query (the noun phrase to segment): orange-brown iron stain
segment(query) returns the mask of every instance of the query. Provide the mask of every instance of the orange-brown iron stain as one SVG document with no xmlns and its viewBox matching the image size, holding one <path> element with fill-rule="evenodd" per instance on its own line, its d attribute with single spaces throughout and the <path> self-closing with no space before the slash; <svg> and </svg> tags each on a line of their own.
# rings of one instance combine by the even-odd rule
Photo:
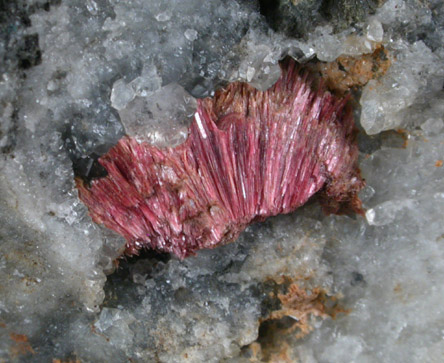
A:
<svg viewBox="0 0 444 363">
<path fill-rule="evenodd" d="M 22 355 L 31 354 L 35 354 L 35 352 L 28 341 L 28 337 L 26 335 L 22 334 L 10 333 L 10 339 L 14 342 L 13 344 L 10 348 L 10 353 L 11 357 L 15 357 L 16 358 Z"/>
</svg>

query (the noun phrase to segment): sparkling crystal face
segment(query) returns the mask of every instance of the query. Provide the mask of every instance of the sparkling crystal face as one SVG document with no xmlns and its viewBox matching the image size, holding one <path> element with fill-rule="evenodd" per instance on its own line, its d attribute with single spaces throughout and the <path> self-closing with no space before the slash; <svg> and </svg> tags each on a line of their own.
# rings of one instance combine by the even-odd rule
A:
<svg viewBox="0 0 444 363">
<path fill-rule="evenodd" d="M 128 240 L 126 254 L 135 254 L 142 246 L 173 253 L 183 258 L 202 248 L 210 248 L 233 241 L 249 223 L 274 215 L 291 212 L 303 204 L 315 193 L 322 190 L 324 207 L 329 212 L 339 212 L 344 207 L 360 212 L 360 202 L 356 195 L 364 184 L 357 167 L 358 150 L 354 140 L 354 122 L 346 99 L 336 98 L 322 87 L 315 90 L 307 73 L 299 69 L 292 60 L 282 64 L 282 76 L 271 89 L 261 92 L 244 83 L 233 83 L 212 98 L 200 100 L 186 141 L 175 148 L 161 149 L 126 136 L 99 161 L 108 171 L 108 177 L 93 181 L 90 188 L 78 180 L 79 195 L 82 201 L 87 205 L 94 220 L 119 233 Z"/>
</svg>

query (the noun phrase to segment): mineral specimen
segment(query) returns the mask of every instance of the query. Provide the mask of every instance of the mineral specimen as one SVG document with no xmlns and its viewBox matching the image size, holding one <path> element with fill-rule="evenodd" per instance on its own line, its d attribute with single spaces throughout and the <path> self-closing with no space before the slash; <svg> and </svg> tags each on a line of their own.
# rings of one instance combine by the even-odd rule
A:
<svg viewBox="0 0 444 363">
<path fill-rule="evenodd" d="M 253 360 L 248 347 L 259 343 L 264 363 L 272 353 L 285 353 L 292 362 L 441 362 L 444 355 L 443 329 L 444 325 L 444 222 L 444 167 L 435 167 L 437 160 L 444 160 L 444 1 L 386 0 L 372 16 L 338 33 L 334 21 L 318 27 L 316 21 L 322 15 L 307 16 L 314 29 L 298 40 L 273 31 L 253 6 L 259 1 L 141 0 L 124 1 L 72 0 L 14 0 L 0 4 L 0 288 L 0 362 L 176 362 L 239 363 Z M 368 186 L 359 195 L 367 211 L 365 219 L 321 214 L 318 203 L 309 203 L 295 212 L 249 226 L 235 243 L 203 251 L 183 260 L 148 254 L 121 262 L 115 274 L 113 262 L 124 248 L 124 238 L 92 222 L 74 187 L 73 171 L 91 178 L 96 156 L 105 154 L 126 133 L 160 147 L 178 145 L 197 106 L 190 111 L 182 97 L 184 90 L 197 98 L 207 97 L 223 82 L 245 81 L 265 92 L 281 75 L 278 61 L 284 52 L 303 62 L 315 56 L 322 61 L 335 63 L 335 74 L 350 76 L 338 64 L 345 56 L 363 60 L 381 44 L 392 64 L 385 74 L 364 86 L 358 114 L 363 131 L 359 133 L 360 168 Z M 330 295 L 344 296 L 338 304 L 351 312 L 335 319 L 310 317 L 311 333 L 298 341 L 294 334 L 279 335 L 297 321 L 288 316 L 260 323 L 279 308 L 280 296 L 290 293 L 274 281 L 285 275 L 309 294 L 318 288 Z M 32 34 L 38 34 L 38 43 L 27 41 Z M 120 109 L 133 91 L 135 98 Z M 170 21 L 156 21 L 165 12 Z M 167 101 L 154 109 L 161 96 Z M 23 70 L 23 59 L 32 67 Z M 144 120 L 143 130 L 134 127 Z M 274 341 L 276 350 L 267 349 Z"/>
<path fill-rule="evenodd" d="M 357 167 L 358 150 L 354 140 L 354 124 L 347 98 L 334 97 L 322 84 L 316 90 L 308 73 L 300 69 L 293 60 L 287 60 L 282 65 L 282 76 L 271 89 L 261 92 L 246 84 L 237 82 L 216 93 L 215 97 L 200 100 L 186 142 L 174 148 L 161 149 L 128 137 L 123 138 L 99 161 L 109 173 L 107 177 L 93 181 L 90 188 L 81 179 L 77 180 L 80 198 L 88 207 L 93 219 L 125 237 L 127 241 L 126 254 L 137 254 L 140 248 L 147 247 L 166 252 L 172 252 L 182 259 L 204 248 L 212 248 L 235 240 L 248 224 L 278 214 L 291 212 L 303 204 L 315 193 L 322 190 L 324 208 L 329 212 L 339 212 L 346 209 L 362 212 L 357 194 L 364 185 Z"/>
</svg>

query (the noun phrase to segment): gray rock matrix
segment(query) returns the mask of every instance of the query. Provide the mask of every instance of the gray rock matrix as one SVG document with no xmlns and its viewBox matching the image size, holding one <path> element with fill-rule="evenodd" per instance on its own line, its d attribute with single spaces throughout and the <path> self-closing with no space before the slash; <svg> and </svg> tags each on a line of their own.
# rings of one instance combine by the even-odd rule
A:
<svg viewBox="0 0 444 363">
<path fill-rule="evenodd" d="M 267 361 L 262 320 L 281 307 L 278 299 L 269 299 L 284 276 L 309 292 L 318 288 L 335 297 L 347 312 L 333 319 L 310 316 L 311 333 L 300 339 L 290 335 L 281 346 L 290 361 L 313 362 L 439 362 L 444 357 L 444 182 L 444 91 L 444 6 L 441 0 L 331 1 L 280 1 L 271 9 L 268 1 L 172 0 L 105 0 L 65 1 L 19 0 L 0 4 L 0 362 L 80 361 L 85 362 L 232 362 Z M 360 126 L 361 171 L 368 185 L 360 194 L 367 212 L 365 217 L 325 216 L 315 202 L 290 215 L 276 217 L 248 228 L 235 243 L 183 260 L 148 252 L 136 259 L 122 260 L 117 271 L 114 263 L 126 241 L 92 222 L 74 187 L 74 174 L 90 179 L 104 174 L 96 160 L 126 133 L 159 146 L 175 146 L 183 141 L 198 97 L 206 97 L 227 82 L 242 80 L 264 91 L 279 78 L 279 59 L 288 54 L 299 60 L 333 61 L 341 55 L 354 56 L 370 53 L 382 43 L 393 62 L 382 78 L 372 80 L 363 87 L 356 110 L 356 119 Z M 255 355 L 253 347 L 258 341 L 264 350 Z"/>
</svg>

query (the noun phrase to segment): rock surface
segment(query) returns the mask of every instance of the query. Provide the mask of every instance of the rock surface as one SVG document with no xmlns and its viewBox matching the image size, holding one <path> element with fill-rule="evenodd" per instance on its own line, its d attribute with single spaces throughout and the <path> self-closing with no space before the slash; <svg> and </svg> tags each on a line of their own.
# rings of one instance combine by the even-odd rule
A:
<svg viewBox="0 0 444 363">
<path fill-rule="evenodd" d="M 0 121 L 0 361 L 82 361 L 241 362 L 276 359 L 307 362 L 357 362 L 440 361 L 444 353 L 442 300 L 444 269 L 442 216 L 444 207 L 443 128 L 444 8 L 442 1 L 388 0 L 371 14 L 349 21 L 344 29 L 331 22 L 317 24 L 300 39 L 270 29 L 257 4 L 247 1 L 105 1 L 36 1 L 1 3 Z M 90 178 L 104 174 L 96 160 L 126 133 L 146 135 L 146 122 L 153 124 L 152 134 L 145 137 L 176 146 L 181 140 L 193 98 L 211 95 L 222 83 L 240 80 L 266 91 L 280 76 L 278 61 L 287 54 L 300 61 L 315 60 L 331 62 L 340 57 L 356 57 L 373 52 L 383 44 L 392 66 L 364 85 L 356 114 L 363 128 L 359 136 L 361 169 L 368 186 L 360 194 L 366 208 L 366 218 L 324 215 L 317 204 L 309 204 L 290 215 L 276 217 L 246 229 L 237 243 L 206 251 L 182 261 L 163 255 L 145 254 L 135 260 L 121 261 L 116 272 L 114 260 L 124 249 L 124 239 L 92 223 L 74 188 L 74 174 Z M 308 312 L 306 322 L 313 330 L 300 340 L 302 314 L 296 325 L 288 302 L 300 299 L 299 310 Z M 156 105 L 170 94 L 174 102 Z M 174 123 L 179 104 L 183 116 Z M 162 128 L 162 112 L 167 121 Z"/>
</svg>

